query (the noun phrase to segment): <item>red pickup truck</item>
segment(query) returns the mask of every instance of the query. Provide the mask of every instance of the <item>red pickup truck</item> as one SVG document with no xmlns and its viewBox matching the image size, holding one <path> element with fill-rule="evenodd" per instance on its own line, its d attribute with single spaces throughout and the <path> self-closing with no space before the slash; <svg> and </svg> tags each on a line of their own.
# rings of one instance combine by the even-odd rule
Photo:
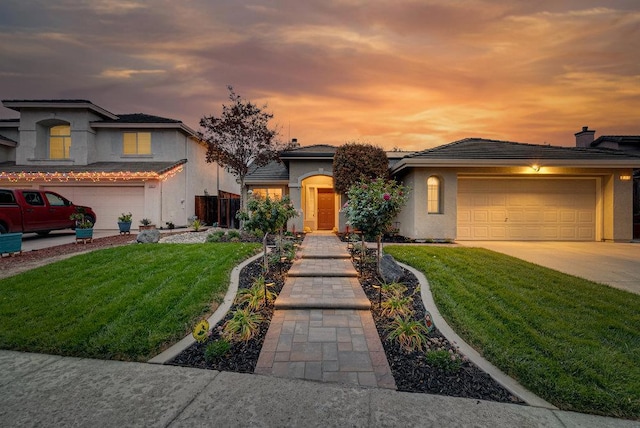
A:
<svg viewBox="0 0 640 428">
<path fill-rule="evenodd" d="M 0 189 L 0 233 L 29 232 L 35 232 L 43 235 L 48 233 L 52 230 L 75 228 L 76 221 L 69 218 L 79 208 L 84 210 L 86 219 L 95 225 L 96 215 L 89 207 L 77 206 L 62 196 L 54 192 L 31 189 Z"/>
</svg>

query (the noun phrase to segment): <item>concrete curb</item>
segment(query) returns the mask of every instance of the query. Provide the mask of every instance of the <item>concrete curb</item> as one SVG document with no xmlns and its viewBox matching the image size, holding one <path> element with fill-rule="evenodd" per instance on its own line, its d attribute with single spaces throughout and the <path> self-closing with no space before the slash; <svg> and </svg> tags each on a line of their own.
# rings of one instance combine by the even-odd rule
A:
<svg viewBox="0 0 640 428">
<path fill-rule="evenodd" d="M 255 255 L 233 268 L 230 277 L 230 284 L 223 301 L 213 314 L 207 320 L 211 329 L 221 320 L 223 319 L 231 307 L 237 293 L 239 282 L 239 276 L 242 269 L 246 266 L 259 258 L 263 257 L 263 252 Z M 191 333 L 181 340 L 147 362 L 154 364 L 165 364 L 190 346 L 196 342 Z"/>
<path fill-rule="evenodd" d="M 538 407 L 554 410 L 559 409 L 531 392 L 485 359 L 459 336 L 455 332 L 446 322 L 439 312 L 433 299 L 428 281 L 422 272 L 402 263 L 398 262 L 398 264 L 413 273 L 419 281 L 421 288 L 421 296 L 425 307 L 431 314 L 434 323 L 443 335 L 451 342 L 458 347 L 461 353 L 465 355 L 475 364 L 513 394 L 525 401 L 528 405 Z"/>
</svg>

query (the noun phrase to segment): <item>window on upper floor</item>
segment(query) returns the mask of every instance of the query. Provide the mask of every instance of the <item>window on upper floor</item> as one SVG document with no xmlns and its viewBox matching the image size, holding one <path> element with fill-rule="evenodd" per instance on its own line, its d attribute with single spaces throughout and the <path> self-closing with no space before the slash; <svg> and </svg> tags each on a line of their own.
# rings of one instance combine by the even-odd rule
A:
<svg viewBox="0 0 640 428">
<path fill-rule="evenodd" d="M 442 190 L 441 179 L 435 176 L 430 176 L 427 181 L 427 213 L 432 214 L 442 214 Z"/>
<path fill-rule="evenodd" d="M 124 132 L 123 135 L 123 155 L 151 155 L 151 132 Z"/>
<path fill-rule="evenodd" d="M 255 197 L 264 198 L 268 197 L 273 200 L 278 200 L 282 199 L 282 188 L 252 188 L 254 198 Z"/>
<path fill-rule="evenodd" d="M 70 159 L 71 135 L 70 125 L 57 125 L 49 128 L 49 159 Z"/>
</svg>

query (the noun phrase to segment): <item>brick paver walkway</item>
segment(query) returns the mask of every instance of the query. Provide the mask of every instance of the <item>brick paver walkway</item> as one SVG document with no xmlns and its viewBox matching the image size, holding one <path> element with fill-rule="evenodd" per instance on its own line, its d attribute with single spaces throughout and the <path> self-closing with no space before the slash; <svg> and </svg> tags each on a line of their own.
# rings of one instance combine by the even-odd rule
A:
<svg viewBox="0 0 640 428">
<path fill-rule="evenodd" d="M 284 287 L 275 303 L 275 310 L 255 371 L 256 373 L 329 382 L 334 382 L 395 389 L 395 384 L 370 311 L 370 303 L 362 290 L 344 244 L 334 235 L 315 232 L 306 236 L 301 249 L 302 258 L 293 264 Z"/>
</svg>

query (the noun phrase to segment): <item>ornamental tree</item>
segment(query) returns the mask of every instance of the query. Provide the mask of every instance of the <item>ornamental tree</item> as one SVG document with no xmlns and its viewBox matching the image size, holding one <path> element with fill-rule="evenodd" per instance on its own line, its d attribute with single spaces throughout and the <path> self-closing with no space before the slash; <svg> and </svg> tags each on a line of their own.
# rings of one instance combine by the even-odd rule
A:
<svg viewBox="0 0 640 428">
<path fill-rule="evenodd" d="M 200 126 L 205 129 L 201 136 L 207 144 L 206 162 L 216 163 L 238 177 L 241 188 L 241 208 L 245 204 L 245 178 L 249 171 L 250 165 L 263 166 L 278 158 L 279 151 L 287 149 L 288 146 L 277 139 L 278 131 L 269 127 L 269 121 L 273 118 L 273 114 L 266 112 L 267 105 L 259 106 L 247 100 L 243 99 L 235 93 L 232 86 L 228 86 L 230 103 L 222 106 L 222 114 L 218 117 L 213 115 L 203 117 L 200 121 Z"/>
<path fill-rule="evenodd" d="M 299 214 L 290 201 L 288 196 L 284 196 L 281 200 L 271 199 L 268 195 L 266 198 L 256 197 L 250 198 L 247 204 L 247 210 L 240 210 L 237 215 L 239 219 L 245 221 L 243 226 L 246 230 L 257 231 L 264 234 L 263 245 L 263 260 L 265 272 L 269 270 L 267 254 L 267 235 L 277 233 L 281 234 L 282 230 L 286 225 L 289 219 L 293 218 Z"/>
<path fill-rule="evenodd" d="M 343 209 L 351 226 L 361 231 L 367 236 L 374 237 L 378 244 L 378 256 L 380 256 L 381 239 L 382 235 L 391 225 L 393 220 L 406 203 L 408 188 L 394 181 L 382 178 L 378 178 L 372 181 L 368 180 L 362 180 L 351 186 L 347 192 L 348 200 Z"/>
<path fill-rule="evenodd" d="M 374 179 L 379 177 L 388 178 L 389 161 L 385 152 L 382 148 L 369 144 L 351 142 L 338 147 L 334 156 L 333 165 L 334 189 L 339 193 L 346 193 L 353 184 L 363 179 Z"/>
<path fill-rule="evenodd" d="M 288 195 L 279 200 L 273 199 L 268 196 L 264 198 L 256 197 L 251 197 L 247 203 L 247 210 L 242 210 L 238 212 L 238 218 L 244 221 L 244 229 L 252 231 L 259 231 L 262 233 L 269 233 L 274 234 L 280 232 L 286 225 L 288 221 L 299 214 L 291 202 Z"/>
</svg>

